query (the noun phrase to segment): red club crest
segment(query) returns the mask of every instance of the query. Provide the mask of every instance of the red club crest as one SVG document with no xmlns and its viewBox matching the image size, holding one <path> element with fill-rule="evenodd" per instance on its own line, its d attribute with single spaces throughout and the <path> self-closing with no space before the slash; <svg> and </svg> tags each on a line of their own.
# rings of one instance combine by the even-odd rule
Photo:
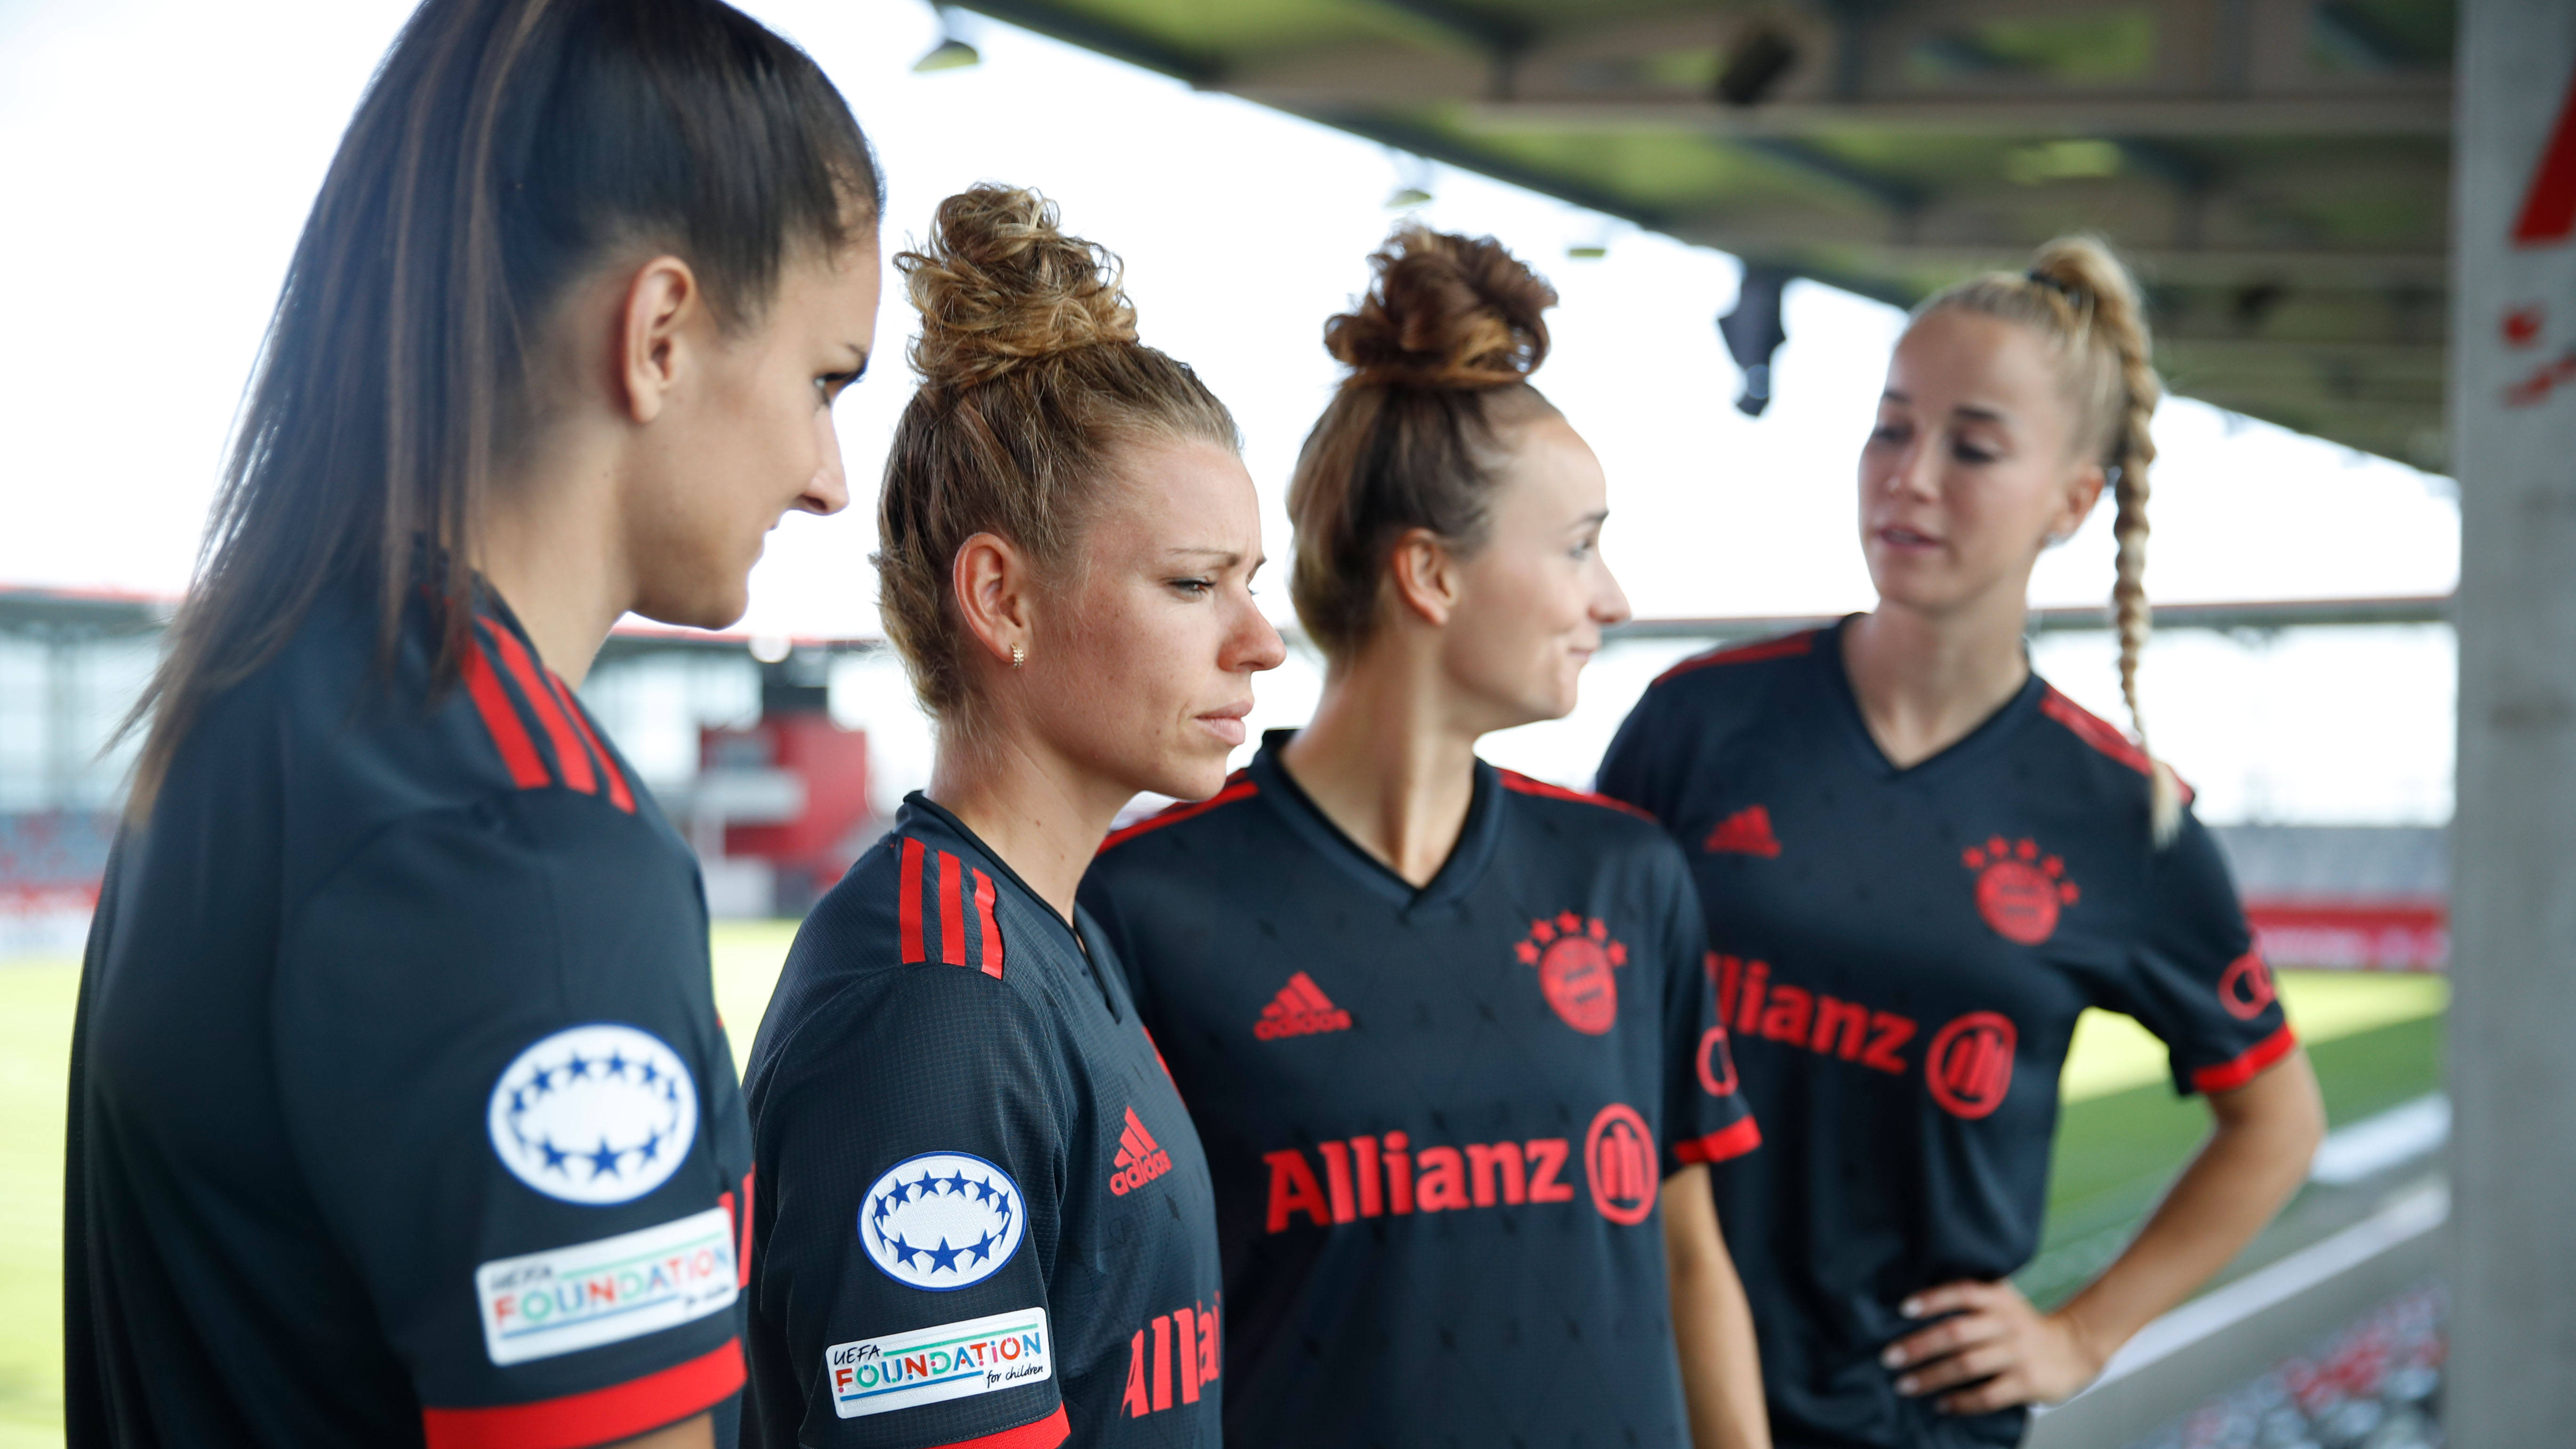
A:
<svg viewBox="0 0 2576 1449">
<path fill-rule="evenodd" d="M 2271 972 L 2258 951 L 2249 951 L 2231 964 L 2222 975 L 2218 988 L 2221 1004 L 2233 1017 L 2249 1021 L 2261 1015 L 2276 999 L 2277 993 Z"/>
<path fill-rule="evenodd" d="M 1595 1035 L 1608 1033 L 1617 1018 L 1617 995 L 1614 968 L 1625 965 L 1628 953 L 1622 943 L 1610 937 L 1605 922 L 1564 911 L 1551 920 L 1533 920 L 1528 934 L 1513 947 L 1520 962 L 1537 968 L 1542 992 L 1559 1017 L 1579 1032 Z"/>
<path fill-rule="evenodd" d="M 1962 865 L 1978 873 L 1975 890 L 1979 912 L 1990 927 L 2005 938 L 2022 945 L 2040 945 L 2052 935 L 2063 907 L 2079 901 L 2080 889 L 2064 877 L 2063 859 L 2053 855 L 2043 856 L 2034 841 L 2026 838 L 2014 843 L 1999 836 L 1963 852 Z"/>
<path fill-rule="evenodd" d="M 2010 1018 L 1988 1010 L 1963 1015 L 1942 1028 L 1933 1039 L 1925 1057 L 1926 1084 L 1937 1103 L 1955 1116 L 1971 1120 L 1987 1117 L 2000 1106 L 2011 1088 L 2018 1034 Z"/>
</svg>

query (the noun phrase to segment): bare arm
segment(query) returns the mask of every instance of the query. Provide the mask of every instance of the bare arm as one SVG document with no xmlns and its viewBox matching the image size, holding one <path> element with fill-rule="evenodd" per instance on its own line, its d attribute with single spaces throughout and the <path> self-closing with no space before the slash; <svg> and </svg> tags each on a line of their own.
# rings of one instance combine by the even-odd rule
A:
<svg viewBox="0 0 2576 1449">
<path fill-rule="evenodd" d="M 2011 1283 L 1954 1282 L 1917 1295 L 1904 1306 L 1909 1317 L 1956 1315 L 1899 1341 L 1885 1356 L 1903 1394 L 1928 1394 L 1973 1384 L 1940 1400 L 1944 1411 L 1974 1414 L 2025 1403 L 2062 1401 L 2092 1381 L 2115 1351 L 2149 1321 L 2184 1300 L 2243 1249 L 2304 1181 L 2325 1126 L 2317 1080 L 2302 1051 L 2271 1067 L 2241 1089 L 2209 1095 L 2215 1131 L 2127 1249 L 2093 1282 L 2052 1314 L 2039 1314 Z"/>
<path fill-rule="evenodd" d="M 683 1422 L 608 1446 L 608 1449 L 715 1449 L 711 1415 L 702 1414 Z"/>
<path fill-rule="evenodd" d="M 1704 1165 L 1692 1165 L 1664 1180 L 1661 1193 L 1673 1323 L 1692 1438 L 1696 1449 L 1769 1449 L 1770 1441 L 1753 1324 L 1742 1285 L 1725 1244 Z"/>
</svg>

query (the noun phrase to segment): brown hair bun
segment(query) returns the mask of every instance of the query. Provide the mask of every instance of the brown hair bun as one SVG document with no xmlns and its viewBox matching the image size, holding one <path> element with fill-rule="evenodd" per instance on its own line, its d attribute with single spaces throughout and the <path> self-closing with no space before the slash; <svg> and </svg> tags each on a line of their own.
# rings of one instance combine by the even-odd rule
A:
<svg viewBox="0 0 2576 1449">
<path fill-rule="evenodd" d="M 922 316 L 922 330 L 908 355 L 927 388 L 952 391 L 991 379 L 1028 360 L 1093 346 L 1135 343 L 1136 313 L 1121 289 L 1122 265 L 1106 248 L 1060 230 L 1058 206 L 1035 191 L 984 183 L 949 197 L 939 205 L 926 246 L 898 254 L 894 265 L 905 276 L 910 299 Z"/>
<path fill-rule="evenodd" d="M 1468 238 L 1409 224 L 1397 230 L 1370 260 L 1377 277 L 1354 310 L 1331 318 L 1324 329 L 1327 351 L 1352 369 L 1345 386 L 1376 386 L 1438 390 L 1477 390 L 1524 382 L 1543 363 L 1550 345 L 1543 313 L 1559 301 L 1555 290 L 1491 237 Z"/>
</svg>

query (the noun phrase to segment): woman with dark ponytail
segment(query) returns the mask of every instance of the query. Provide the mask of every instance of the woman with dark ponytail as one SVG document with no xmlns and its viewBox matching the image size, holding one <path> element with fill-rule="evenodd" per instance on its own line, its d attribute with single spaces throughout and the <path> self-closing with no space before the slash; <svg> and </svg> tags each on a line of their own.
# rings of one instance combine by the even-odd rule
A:
<svg viewBox="0 0 2576 1449">
<path fill-rule="evenodd" d="M 2152 414 L 2161 395 L 2136 285 L 2100 243 L 2076 237 L 2043 246 L 2026 272 L 1980 275 L 1921 304 L 1896 349 L 1860 469 L 1860 535 L 1880 604 L 1832 628 L 1715 652 L 1681 663 L 1650 687 L 1603 762 L 1601 789 L 1652 812 L 1686 849 L 1707 911 L 1720 1009 L 1736 1034 L 1745 1093 L 1773 1130 L 1773 1148 L 1720 1170 L 1717 1185 L 1762 1334 L 1773 1435 L 1782 1445 L 1963 1446 L 2019 1443 L 2029 1403 L 2063 1400 L 2093 1379 L 2120 1344 L 2230 1261 L 2302 1182 L 2323 1124 L 2319 1099 L 2218 853 L 2172 770 L 2146 752 L 2136 675 L 2149 624 L 2143 583 Z M 2039 1244 L 2061 1071 L 2077 1016 L 2089 1006 L 2132 1015 L 2167 1043 L 2176 1090 L 2207 1096 L 2216 1131 L 2127 1250 L 2070 1301 L 2042 1314 L 2010 1282 Z M 2024 649 L 2027 584 L 2039 553 L 2073 535 L 2107 487 L 2116 499 L 2113 609 L 2134 736 L 2086 712 L 2031 672 Z"/>
<path fill-rule="evenodd" d="M 1085 900 L 1133 968 L 1137 1000 L 1210 1147 L 1229 1315 L 1227 1442 L 1242 1446 L 1616 1444 L 1741 1449 L 1766 1443 L 1751 1321 L 1710 1200 L 1707 1166 L 1758 1148 L 1702 967 L 1705 934 L 1680 853 L 1633 809 L 1489 767 L 1474 752 L 1483 734 L 1570 713 L 1582 668 L 1628 604 L 1598 551 L 1607 485 L 1589 445 L 1529 381 L 1546 358 L 1552 289 L 1496 242 L 1406 227 L 1375 256 L 1371 291 L 1324 332 L 1347 377 L 1308 437 L 1290 490 L 1296 610 L 1328 662 L 1326 689 L 1306 729 L 1274 732 L 1249 767 L 1209 802 L 1177 806 L 1111 837 L 1085 884 Z"/>
<path fill-rule="evenodd" d="M 751 1142 L 711 994 L 705 911 L 691 855 L 574 692 L 621 614 L 710 628 L 739 618 L 763 536 L 790 509 L 830 514 L 847 503 L 830 404 L 866 366 L 878 300 L 880 180 L 847 105 L 805 54 L 716 0 L 427 0 L 371 80 L 313 206 L 275 311 L 190 592 L 135 720 L 149 735 L 88 943 L 72 1066 L 65 1258 L 68 1441 L 75 1446 L 402 1444 L 440 1446 L 709 1445 L 735 1436 Z"/>
</svg>

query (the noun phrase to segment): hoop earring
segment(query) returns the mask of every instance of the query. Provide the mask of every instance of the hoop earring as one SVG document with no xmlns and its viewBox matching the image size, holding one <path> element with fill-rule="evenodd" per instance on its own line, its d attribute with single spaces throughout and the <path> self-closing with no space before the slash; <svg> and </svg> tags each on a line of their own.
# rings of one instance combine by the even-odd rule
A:
<svg viewBox="0 0 2576 1449">
<path fill-rule="evenodd" d="M 1011 667 L 1016 670 L 1023 666 L 1026 656 L 1025 651 L 1022 645 L 1015 643 L 1011 648 Z"/>
</svg>

